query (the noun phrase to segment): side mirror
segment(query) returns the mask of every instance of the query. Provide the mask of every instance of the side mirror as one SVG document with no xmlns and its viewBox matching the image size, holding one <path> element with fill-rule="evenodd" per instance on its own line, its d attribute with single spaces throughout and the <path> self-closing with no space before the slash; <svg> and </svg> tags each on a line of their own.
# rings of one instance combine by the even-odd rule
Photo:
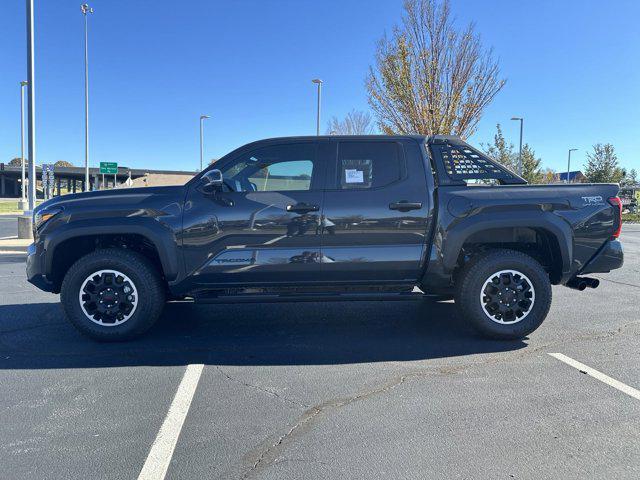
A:
<svg viewBox="0 0 640 480">
<path fill-rule="evenodd" d="M 202 192 L 206 194 L 210 194 L 214 192 L 219 189 L 221 189 L 224 183 L 222 174 L 220 170 L 216 169 L 212 169 L 204 174 L 201 178 L 199 187 Z"/>
</svg>

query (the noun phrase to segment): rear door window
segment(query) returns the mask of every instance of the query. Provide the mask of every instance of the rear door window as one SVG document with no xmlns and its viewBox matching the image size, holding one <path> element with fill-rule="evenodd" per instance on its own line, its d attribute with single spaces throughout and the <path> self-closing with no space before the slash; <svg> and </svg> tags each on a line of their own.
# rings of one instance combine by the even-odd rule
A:
<svg viewBox="0 0 640 480">
<path fill-rule="evenodd" d="M 393 183 L 401 179 L 403 175 L 403 168 L 398 144 L 393 142 L 343 142 L 339 144 L 337 167 L 338 178 L 337 185 L 339 189 L 346 190 L 379 188 Z"/>
</svg>

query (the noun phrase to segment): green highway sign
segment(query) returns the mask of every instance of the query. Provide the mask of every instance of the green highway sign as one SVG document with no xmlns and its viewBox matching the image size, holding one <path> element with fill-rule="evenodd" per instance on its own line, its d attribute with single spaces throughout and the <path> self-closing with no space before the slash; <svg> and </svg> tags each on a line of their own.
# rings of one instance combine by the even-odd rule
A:
<svg viewBox="0 0 640 480">
<path fill-rule="evenodd" d="M 103 174 L 117 174 L 118 172 L 118 164 L 115 162 L 100 162 L 100 173 Z"/>
</svg>

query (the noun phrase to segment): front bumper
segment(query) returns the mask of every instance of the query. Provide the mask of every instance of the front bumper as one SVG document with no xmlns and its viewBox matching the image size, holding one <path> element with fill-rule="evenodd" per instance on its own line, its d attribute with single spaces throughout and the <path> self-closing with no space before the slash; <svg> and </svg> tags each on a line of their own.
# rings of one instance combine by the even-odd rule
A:
<svg viewBox="0 0 640 480">
<path fill-rule="evenodd" d="M 624 254 L 622 244 L 617 240 L 608 240 L 598 252 L 585 266 L 580 272 L 580 274 L 599 273 L 607 273 L 622 266 L 624 262 Z"/>
<path fill-rule="evenodd" d="M 53 283 L 47 279 L 44 270 L 44 261 L 45 251 L 42 245 L 42 242 L 30 244 L 27 251 L 27 257 L 26 268 L 27 280 L 32 284 L 44 291 L 49 292 L 53 292 Z"/>
</svg>

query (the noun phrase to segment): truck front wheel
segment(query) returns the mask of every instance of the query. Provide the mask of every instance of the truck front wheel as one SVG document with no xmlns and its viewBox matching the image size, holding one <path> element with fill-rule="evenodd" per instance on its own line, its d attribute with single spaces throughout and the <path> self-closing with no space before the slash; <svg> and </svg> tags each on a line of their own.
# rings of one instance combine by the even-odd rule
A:
<svg viewBox="0 0 640 480">
<path fill-rule="evenodd" d="M 66 274 L 61 287 L 61 301 L 68 319 L 80 332 L 95 340 L 102 341 L 115 341 L 128 340 L 140 335 L 150 328 L 161 314 L 165 300 L 163 284 L 157 271 L 147 258 L 137 253 L 121 249 L 102 249 L 90 253 L 76 261 Z"/>
<path fill-rule="evenodd" d="M 535 259 L 519 251 L 500 249 L 481 254 L 466 265 L 458 277 L 456 287 L 456 303 L 463 317 L 469 320 L 474 328 L 484 335 L 492 338 L 505 339 L 518 339 L 526 336 L 538 328 L 547 316 L 551 304 L 552 292 L 548 274 Z"/>
</svg>

